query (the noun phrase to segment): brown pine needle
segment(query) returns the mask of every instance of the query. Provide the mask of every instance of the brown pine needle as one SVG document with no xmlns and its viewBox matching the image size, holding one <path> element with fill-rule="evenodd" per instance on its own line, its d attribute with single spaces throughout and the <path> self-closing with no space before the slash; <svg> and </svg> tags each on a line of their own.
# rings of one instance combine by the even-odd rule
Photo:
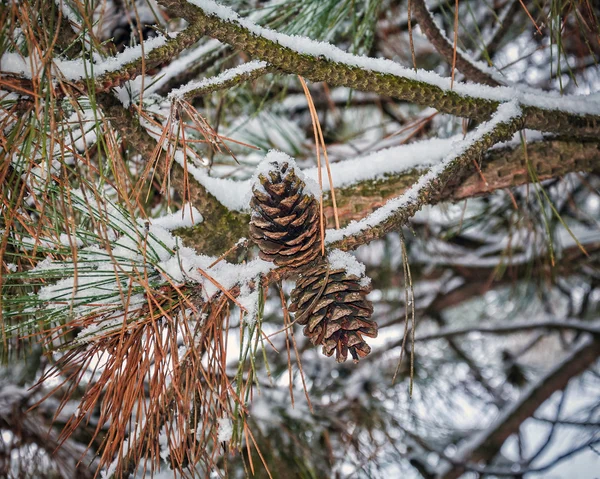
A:
<svg viewBox="0 0 600 479">
<path fill-rule="evenodd" d="M 456 65 L 457 55 L 458 41 L 459 11 L 459 0 L 455 0 L 454 28 L 453 49 L 453 58 L 451 76 L 451 88 L 452 90 L 455 77 Z"/>
<path fill-rule="evenodd" d="M 338 212 L 334 186 L 327 151 L 321 126 L 311 93 L 306 84 L 305 80 L 299 76 L 307 101 L 309 107 L 315 138 L 315 145 L 317 152 L 319 175 L 319 179 L 321 190 L 321 204 L 322 202 L 322 184 L 321 169 L 319 151 L 319 144 L 320 144 L 324 154 L 326 166 L 332 199 L 336 230 L 340 228 Z"/>
<path fill-rule="evenodd" d="M 311 117 L 315 139 L 316 153 L 317 157 L 318 180 L 320 191 L 320 196 L 319 200 L 320 204 L 320 226 L 321 248 L 321 253 L 323 257 L 325 253 L 325 221 L 323 203 L 323 188 L 322 173 L 317 131 L 316 122 L 314 115 L 309 103 L 309 109 Z M 299 76 L 300 81 L 308 100 L 310 94 L 302 77 Z"/>
<path fill-rule="evenodd" d="M 247 313 L 247 309 L 242 306 L 231 293 L 231 292 L 224 287 L 210 275 L 200 268 L 198 266 L 197 270 L 214 285 L 221 291 L 225 294 L 225 296 L 233 302 L 243 311 Z"/>
</svg>

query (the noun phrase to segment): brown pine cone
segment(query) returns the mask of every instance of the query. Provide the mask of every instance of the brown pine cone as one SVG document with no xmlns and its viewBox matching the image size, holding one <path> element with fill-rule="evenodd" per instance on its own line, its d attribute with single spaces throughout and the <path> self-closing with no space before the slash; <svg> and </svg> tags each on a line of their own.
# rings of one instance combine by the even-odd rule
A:
<svg viewBox="0 0 600 479">
<path fill-rule="evenodd" d="M 317 257 L 321 249 L 319 204 L 313 194 L 307 191 L 305 183 L 287 162 L 271 162 L 269 172 L 258 175 L 258 183 L 253 186 L 253 196 L 251 200 L 252 213 L 249 230 L 250 236 L 260 249 L 260 257 L 265 260 L 274 262 L 277 266 L 301 266 L 308 263 Z"/>
<path fill-rule="evenodd" d="M 296 320 L 299 324 L 306 325 L 303 332 L 316 345 L 323 344 L 323 354 L 330 356 L 335 352 L 337 362 L 345 362 L 349 351 L 355 362 L 371 353 L 371 349 L 362 336 L 377 337 L 377 323 L 371 319 L 373 310 L 372 303 L 365 298 L 371 287 L 362 285 L 358 277 L 347 273 L 345 269 L 331 269 L 327 263 L 323 263 L 303 273 L 291 295 L 291 303 L 289 310 L 296 313 Z"/>
</svg>

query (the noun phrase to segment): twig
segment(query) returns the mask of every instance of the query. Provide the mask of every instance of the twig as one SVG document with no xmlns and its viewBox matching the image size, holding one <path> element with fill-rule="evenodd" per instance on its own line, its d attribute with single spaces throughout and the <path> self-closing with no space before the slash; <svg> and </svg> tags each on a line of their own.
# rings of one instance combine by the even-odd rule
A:
<svg viewBox="0 0 600 479">
<path fill-rule="evenodd" d="M 475 62 L 468 58 L 465 52 L 459 50 L 457 46 L 452 44 L 439 28 L 426 5 L 424 0 L 412 0 L 414 16 L 418 23 L 423 33 L 443 58 L 451 65 L 456 64 L 456 68 L 465 75 L 466 78 L 472 81 L 492 86 L 499 86 L 501 83 L 494 79 L 489 73 L 484 71 L 475 64 Z"/>
<path fill-rule="evenodd" d="M 463 446 L 454 459 L 454 463 L 447 466 L 439 474 L 439 479 L 458 479 L 467 469 L 466 463 L 476 463 L 489 461 L 496 455 L 508 437 L 517 431 L 522 423 L 528 418 L 532 416 L 539 406 L 549 398 L 554 392 L 565 388 L 570 379 L 580 374 L 596 361 L 600 353 L 600 341 L 590 339 L 584 341 L 570 352 L 566 359 L 557 365 L 528 389 L 521 398 L 504 411 L 491 427 L 483 431 Z"/>
</svg>

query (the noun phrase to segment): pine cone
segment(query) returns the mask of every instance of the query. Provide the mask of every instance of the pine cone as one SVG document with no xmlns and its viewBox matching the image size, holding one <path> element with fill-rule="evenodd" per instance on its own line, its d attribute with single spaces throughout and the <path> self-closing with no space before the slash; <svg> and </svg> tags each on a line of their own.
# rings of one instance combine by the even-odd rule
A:
<svg viewBox="0 0 600 479">
<path fill-rule="evenodd" d="M 259 247 L 261 258 L 273 262 L 279 266 L 301 266 L 308 263 L 317 257 L 321 249 L 319 207 L 318 202 L 313 195 L 305 191 L 306 186 L 287 162 L 272 162 L 270 172 L 258 176 L 260 184 L 253 187 L 253 196 L 251 201 L 252 213 L 250 224 L 250 236 Z"/>
<path fill-rule="evenodd" d="M 299 279 L 291 295 L 290 312 L 297 312 L 296 320 L 299 324 L 306 325 L 303 332 L 316 345 L 323 344 L 323 354 L 330 357 L 335 350 L 337 362 L 345 362 L 349 351 L 355 362 L 369 354 L 371 349 L 362 336 L 377 337 L 377 324 L 371 318 L 373 307 L 366 297 L 370 290 L 370 286 L 362 286 L 357 276 L 347 274 L 346 269 L 332 269 L 325 263 L 312 268 Z"/>
</svg>

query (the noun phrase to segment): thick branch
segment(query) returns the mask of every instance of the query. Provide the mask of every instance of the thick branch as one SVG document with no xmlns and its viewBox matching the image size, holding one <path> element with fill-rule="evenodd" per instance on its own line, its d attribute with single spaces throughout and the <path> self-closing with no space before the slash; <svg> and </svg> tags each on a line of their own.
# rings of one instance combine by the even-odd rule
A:
<svg viewBox="0 0 600 479">
<path fill-rule="evenodd" d="M 557 140 L 545 140 L 527 144 L 527 157 L 521 145 L 509 145 L 489 150 L 481 162 L 481 175 L 473 164 L 469 165 L 464 179 L 460 181 L 456 178 L 435 196 L 431 197 L 427 204 L 435 204 L 448 201 L 456 201 L 472 197 L 487 195 L 499 189 L 515 187 L 532 182 L 528 174 L 526 160 L 529 160 L 540 181 L 558 177 L 573 172 L 592 172 L 600 166 L 600 146 L 596 143 L 586 143 Z M 336 189 L 336 194 L 339 218 L 342 226 L 346 225 L 352 221 L 357 221 L 384 205 L 387 201 L 403 193 L 423 175 L 426 169 L 411 169 L 403 172 L 392 174 L 382 179 L 362 181 L 352 185 Z M 185 237 L 187 243 L 201 251 L 206 240 L 200 230 L 191 232 L 195 229 L 183 228 L 176 231 L 178 235 Z M 325 215 L 329 222 L 328 227 L 333 228 L 333 209 L 330 196 L 326 191 L 324 200 L 325 208 Z M 249 220 L 248 214 L 232 213 L 237 230 L 244 230 Z M 231 243 L 222 245 L 221 251 L 225 251 L 235 243 L 236 238 L 232 238 Z M 480 281 L 475 287 L 477 291 L 485 289 L 486 281 Z M 480 274 L 487 277 L 493 272 L 486 270 Z"/>
<path fill-rule="evenodd" d="M 538 408 L 556 391 L 564 389 L 570 380 L 583 372 L 594 363 L 600 354 L 600 342 L 596 339 L 586 341 L 570 353 L 568 357 L 535 383 L 521 398 L 504 412 L 491 427 L 484 431 L 463 448 L 456 457 L 454 463 L 441 473 L 438 477 L 442 479 L 457 479 L 466 471 L 468 462 L 474 463 L 487 462 L 494 458 L 508 437 L 517 432 L 524 421 L 533 415 Z"/>
<path fill-rule="evenodd" d="M 526 154 L 523 147 L 510 145 L 489 150 L 481 162 L 481 175 L 476 169 L 474 163 L 468 176 L 461 182 L 454 182 L 446 187 L 437 197 L 431 199 L 429 204 L 447 201 L 456 201 L 472 197 L 487 195 L 496 190 L 518 186 L 530 182 L 527 166 L 528 159 L 539 181 L 555 178 L 573 172 L 590 172 L 600 167 L 600 145 L 596 143 L 554 140 L 545 140 L 528 144 Z M 423 173 L 423 169 L 413 169 L 389 175 L 379 180 L 366 180 L 351 186 L 335 189 L 339 216 L 342 225 L 361 219 L 367 214 L 382 206 L 389 200 L 407 190 Z M 333 211 L 330 199 L 326 198 L 325 216 L 331 220 L 329 227 L 333 227 Z"/>
<path fill-rule="evenodd" d="M 182 0 L 159 0 L 169 11 L 186 19 L 196 28 L 257 58 L 267 62 L 284 72 L 300 75 L 313 81 L 325 81 L 333 85 L 340 85 L 373 92 L 433 107 L 445 113 L 481 120 L 489 119 L 500 103 L 511 100 L 518 96 L 523 98 L 524 125 L 532 129 L 586 136 L 596 136 L 600 125 L 600 116 L 596 114 L 578 115 L 559 109 L 560 100 L 542 93 L 525 95 L 521 92 L 512 88 L 496 87 L 481 93 L 482 89 L 491 88 L 482 85 L 478 88 L 455 82 L 454 89 L 450 89 L 450 79 L 445 79 L 429 72 L 415 73 L 389 61 L 353 56 L 332 46 L 326 49 L 304 40 L 301 48 L 297 39 L 256 26 L 247 21 L 235 16 L 232 11 L 213 2 L 205 2 L 206 6 L 217 12 L 220 16 L 210 13 Z M 321 54 L 309 53 L 309 50 L 321 51 Z M 261 32 L 261 36 L 253 32 Z"/>
<path fill-rule="evenodd" d="M 522 117 L 519 110 L 513 105 L 505 104 L 500 106 L 494 118 L 487 124 L 455 146 L 454 151 L 443 160 L 441 164 L 433 168 L 401 196 L 387 202 L 382 208 L 345 229 L 328 232 L 327 240 L 331 247 L 347 250 L 369 242 L 403 226 L 422 206 L 439 197 L 441 192 L 449 185 L 457 181 L 461 181 L 468 172 L 468 168 L 495 144 L 509 139 L 522 127 Z"/>
</svg>

